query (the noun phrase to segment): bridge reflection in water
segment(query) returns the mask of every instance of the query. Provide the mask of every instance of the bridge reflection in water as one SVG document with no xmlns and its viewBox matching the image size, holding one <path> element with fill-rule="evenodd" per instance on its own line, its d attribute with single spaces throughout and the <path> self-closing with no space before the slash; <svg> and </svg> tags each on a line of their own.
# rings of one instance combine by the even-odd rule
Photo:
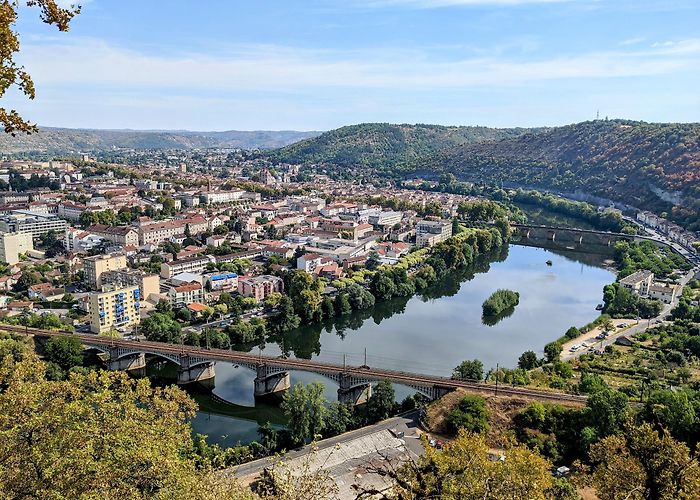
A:
<svg viewBox="0 0 700 500">
<path fill-rule="evenodd" d="M 338 396 L 341 401 L 352 403 L 364 403 L 371 393 L 371 383 L 384 380 L 409 387 L 433 400 L 457 388 L 477 393 L 499 393 L 505 395 L 519 396 L 544 401 L 585 404 L 586 397 L 544 390 L 509 387 L 498 387 L 482 382 L 471 381 L 363 366 L 340 365 L 313 360 L 257 355 L 249 353 L 145 341 L 135 341 L 82 334 L 74 334 L 86 347 L 96 349 L 109 355 L 108 367 L 112 369 L 135 370 L 145 368 L 145 355 L 160 356 L 178 366 L 178 384 L 196 383 L 214 385 L 216 361 L 232 363 L 255 370 L 256 375 L 254 392 L 256 396 L 263 397 L 289 389 L 289 370 L 307 371 L 325 376 L 339 384 Z M 41 338 L 65 335 L 65 332 L 1 325 L 0 330 L 26 334 Z"/>
</svg>

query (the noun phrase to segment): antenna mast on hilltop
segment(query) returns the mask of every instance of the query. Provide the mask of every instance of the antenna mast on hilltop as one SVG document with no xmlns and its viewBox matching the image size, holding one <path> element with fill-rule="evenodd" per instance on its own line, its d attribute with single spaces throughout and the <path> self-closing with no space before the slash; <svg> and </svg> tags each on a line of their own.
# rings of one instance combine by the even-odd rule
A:
<svg viewBox="0 0 700 500">
<path fill-rule="evenodd" d="M 600 118 L 599 117 L 600 113 L 598 109 L 597 111 L 596 116 L 596 120 L 597 122 Z"/>
</svg>

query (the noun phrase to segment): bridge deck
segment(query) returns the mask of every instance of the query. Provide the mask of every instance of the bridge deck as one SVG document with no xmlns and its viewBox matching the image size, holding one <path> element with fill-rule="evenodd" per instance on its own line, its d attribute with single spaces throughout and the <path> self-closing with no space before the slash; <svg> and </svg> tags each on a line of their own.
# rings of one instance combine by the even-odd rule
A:
<svg viewBox="0 0 700 500">
<path fill-rule="evenodd" d="M 499 395 L 524 397 L 542 401 L 565 403 L 585 404 L 586 396 L 576 395 L 544 390 L 500 385 L 489 384 L 482 382 L 459 380 L 445 377 L 356 366 L 346 366 L 319 361 L 290 358 L 281 358 L 236 351 L 203 348 L 146 341 L 136 341 L 83 334 L 68 334 L 79 338 L 84 345 L 106 349 L 114 348 L 131 349 L 135 352 L 146 352 L 168 356 L 181 356 L 253 366 L 259 364 L 264 364 L 284 370 L 297 370 L 329 375 L 347 375 L 362 379 L 377 381 L 385 380 L 404 385 L 430 388 L 437 387 L 447 389 L 461 388 L 471 392 L 493 394 L 496 390 Z M 64 332 L 37 329 L 8 325 L 0 325 L 0 331 L 4 331 L 39 336 L 51 336 L 68 335 Z"/>
</svg>

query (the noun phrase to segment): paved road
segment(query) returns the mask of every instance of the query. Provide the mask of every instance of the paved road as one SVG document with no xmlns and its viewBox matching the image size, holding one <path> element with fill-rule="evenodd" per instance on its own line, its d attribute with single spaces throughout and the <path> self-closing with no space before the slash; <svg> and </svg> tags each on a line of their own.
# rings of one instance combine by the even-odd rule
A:
<svg viewBox="0 0 700 500">
<path fill-rule="evenodd" d="M 417 429 L 419 428 L 418 417 L 418 411 L 413 411 L 403 415 L 391 418 L 370 426 L 364 427 L 330 438 L 317 442 L 316 447 L 320 451 L 370 435 L 385 430 L 395 430 L 404 432 L 404 439 L 407 448 L 416 455 L 420 455 L 425 451 L 418 437 Z M 250 462 L 222 471 L 222 474 L 234 475 L 239 478 L 257 475 L 266 467 L 276 462 L 276 457 L 267 457 Z M 312 450 L 311 445 L 291 451 L 284 455 L 285 460 L 291 460 L 308 454 Z"/>
<path fill-rule="evenodd" d="M 664 319 L 677 304 L 680 296 L 679 293 L 671 304 L 664 304 L 660 314 L 654 318 L 648 319 L 641 319 L 630 327 L 612 334 L 602 341 L 594 339 L 596 333 L 590 332 L 564 344 L 564 350 L 561 355 L 561 359 L 565 361 L 576 358 L 588 352 L 583 348 L 573 353 L 567 350 L 573 344 L 580 344 L 585 341 L 589 346 L 593 346 L 597 349 L 604 349 L 606 346 L 614 344 L 617 339 L 622 336 L 633 336 L 655 326 L 659 326 L 660 323 L 664 323 Z M 697 271 L 694 267 L 679 280 L 679 284 L 683 287 L 691 280 Z M 628 319 L 624 321 L 630 324 L 637 321 L 635 319 Z"/>
</svg>

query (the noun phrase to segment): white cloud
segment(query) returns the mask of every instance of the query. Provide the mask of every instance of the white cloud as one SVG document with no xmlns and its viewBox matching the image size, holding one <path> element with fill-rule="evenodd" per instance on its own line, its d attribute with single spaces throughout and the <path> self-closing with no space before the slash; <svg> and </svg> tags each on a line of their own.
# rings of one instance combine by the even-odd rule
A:
<svg viewBox="0 0 700 500">
<path fill-rule="evenodd" d="M 487 56 L 469 57 L 448 62 L 432 60 L 428 51 L 377 51 L 355 52 L 316 51 L 270 46 L 233 46 L 223 55 L 186 54 L 165 56 L 140 53 L 109 45 L 95 39 L 83 39 L 72 43 L 29 43 L 24 45 L 21 55 L 22 62 L 41 86 L 114 87 L 121 89 L 178 89 L 190 91 L 303 91 L 324 88 L 429 89 L 508 86 L 563 79 L 598 79 L 663 75 L 697 67 L 700 60 L 700 39 L 657 44 L 646 48 L 598 52 L 548 58 L 522 60 Z"/>
</svg>

